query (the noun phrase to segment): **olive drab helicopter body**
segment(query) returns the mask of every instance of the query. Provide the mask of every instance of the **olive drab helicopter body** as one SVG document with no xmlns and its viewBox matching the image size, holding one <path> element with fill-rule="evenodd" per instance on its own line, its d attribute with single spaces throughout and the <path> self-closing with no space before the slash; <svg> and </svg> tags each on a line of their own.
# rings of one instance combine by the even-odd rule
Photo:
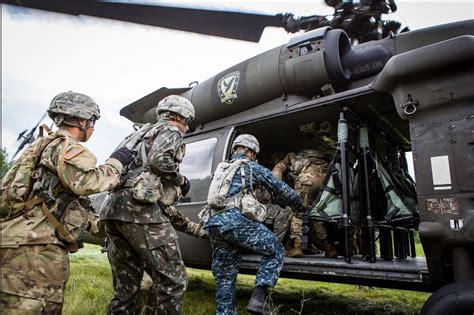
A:
<svg viewBox="0 0 474 315">
<path fill-rule="evenodd" d="M 306 255 L 302 258 L 285 258 L 282 276 L 287 277 L 426 291 L 438 291 L 426 302 L 423 312 L 433 314 L 449 305 L 451 311 L 456 310 L 460 312 L 474 308 L 474 93 L 474 19 L 395 34 L 376 40 L 366 41 L 356 34 L 359 44 L 352 45 L 354 34 L 350 39 L 345 30 L 316 19 L 318 28 L 296 35 L 285 44 L 244 61 L 196 85 L 180 88 L 161 88 L 123 108 L 120 114 L 135 123 L 155 122 L 155 105 L 169 94 L 178 94 L 190 100 L 195 106 L 196 117 L 191 130 L 186 136 L 187 151 L 180 170 L 191 180 L 191 190 L 176 206 L 193 221 L 206 202 L 212 174 L 218 163 L 230 157 L 231 143 L 238 134 L 249 133 L 255 135 L 261 144 L 260 163 L 269 168 L 273 167 L 272 152 L 295 152 L 307 148 L 322 148 L 336 156 L 342 167 L 342 215 L 339 223 L 340 230 L 356 224 L 363 230 L 362 253 L 354 256 L 346 245 L 343 258 L 326 258 L 322 255 Z M 416 188 L 409 197 L 417 204 L 410 216 L 387 219 L 387 205 L 380 207 L 380 201 L 390 194 L 391 185 L 375 187 L 373 177 L 381 177 L 378 168 L 386 169 L 390 176 L 401 178 L 402 185 L 415 185 L 409 180 L 404 152 L 413 153 Z M 208 240 L 192 238 L 180 233 L 179 241 L 185 265 L 192 267 L 210 268 L 211 248 Z M 356 199 L 348 190 L 349 171 L 358 168 L 358 220 L 351 216 L 350 201 Z M 241 272 L 253 273 L 258 269 L 259 256 L 247 255 L 242 259 Z M 416 257 L 413 233 L 417 229 L 426 257 Z M 366 126 L 370 148 L 361 146 L 360 126 Z M 347 125 L 345 141 L 338 140 L 341 122 Z M 364 155 L 372 158 L 372 164 L 364 164 Z M 380 254 L 375 255 L 375 242 Z M 392 199 L 394 209 L 400 209 Z M 342 243 L 349 243 L 344 235 Z"/>
</svg>

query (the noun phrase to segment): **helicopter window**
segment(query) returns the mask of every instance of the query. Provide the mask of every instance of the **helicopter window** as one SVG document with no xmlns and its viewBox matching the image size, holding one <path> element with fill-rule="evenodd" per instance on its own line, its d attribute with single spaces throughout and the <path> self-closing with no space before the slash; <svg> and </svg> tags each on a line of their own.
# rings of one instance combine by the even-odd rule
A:
<svg viewBox="0 0 474 315">
<path fill-rule="evenodd" d="M 206 201 L 211 179 L 211 172 L 213 157 L 217 142 L 217 138 L 210 138 L 203 140 L 187 144 L 186 154 L 180 166 L 181 173 L 188 178 L 191 184 L 191 188 L 186 197 L 181 199 L 179 203 L 197 202 Z"/>
</svg>

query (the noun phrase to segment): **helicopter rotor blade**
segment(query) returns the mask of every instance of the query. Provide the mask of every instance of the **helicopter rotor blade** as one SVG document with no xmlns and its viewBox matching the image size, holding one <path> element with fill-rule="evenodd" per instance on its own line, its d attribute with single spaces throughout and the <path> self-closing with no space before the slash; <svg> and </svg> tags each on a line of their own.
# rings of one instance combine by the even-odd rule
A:
<svg viewBox="0 0 474 315">
<path fill-rule="evenodd" d="M 93 0 L 20 0 L 1 0 L 1 3 L 73 15 L 85 15 L 141 24 L 222 37 L 254 42 L 258 42 L 266 26 L 282 27 L 282 15 L 268 15 L 238 12 L 216 11 L 210 10 L 132 3 L 105 2 Z"/>
</svg>

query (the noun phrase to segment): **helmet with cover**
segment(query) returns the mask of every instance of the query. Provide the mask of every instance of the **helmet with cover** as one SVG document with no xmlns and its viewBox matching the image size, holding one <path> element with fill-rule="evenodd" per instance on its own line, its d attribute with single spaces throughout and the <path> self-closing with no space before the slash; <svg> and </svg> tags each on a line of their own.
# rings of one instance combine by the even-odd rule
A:
<svg viewBox="0 0 474 315">
<path fill-rule="evenodd" d="M 165 112 L 169 112 L 178 114 L 185 118 L 186 122 L 188 125 L 194 120 L 195 116 L 195 111 L 194 107 L 190 101 L 183 97 L 178 95 L 169 95 L 161 100 L 158 104 L 156 111 L 158 117 Z"/>
<path fill-rule="evenodd" d="M 90 97 L 86 95 L 71 91 L 58 94 L 54 97 L 47 112 L 50 118 L 59 126 L 64 119 L 70 117 L 74 117 L 90 121 L 97 121 L 100 117 L 100 112 L 99 107 L 95 101 Z"/>
<path fill-rule="evenodd" d="M 260 149 L 259 143 L 255 136 L 248 134 L 243 134 L 241 135 L 240 135 L 233 141 L 232 148 L 234 151 L 237 146 L 241 146 L 249 149 L 253 151 L 257 154 L 259 153 Z"/>
</svg>

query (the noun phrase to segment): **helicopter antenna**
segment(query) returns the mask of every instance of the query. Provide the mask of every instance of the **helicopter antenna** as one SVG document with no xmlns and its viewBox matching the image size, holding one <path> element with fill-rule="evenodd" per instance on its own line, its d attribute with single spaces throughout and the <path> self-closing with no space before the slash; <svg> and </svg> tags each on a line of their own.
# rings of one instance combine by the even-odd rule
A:
<svg viewBox="0 0 474 315">
<path fill-rule="evenodd" d="M 17 154 L 28 144 L 32 143 L 35 139 L 34 134 L 39 125 L 43 120 L 46 116 L 46 112 L 45 112 L 35 126 L 30 129 L 30 130 L 26 129 L 20 133 L 17 139 L 17 141 L 21 141 L 20 142 L 16 151 L 12 157 L 11 160 L 13 161 Z"/>
</svg>

